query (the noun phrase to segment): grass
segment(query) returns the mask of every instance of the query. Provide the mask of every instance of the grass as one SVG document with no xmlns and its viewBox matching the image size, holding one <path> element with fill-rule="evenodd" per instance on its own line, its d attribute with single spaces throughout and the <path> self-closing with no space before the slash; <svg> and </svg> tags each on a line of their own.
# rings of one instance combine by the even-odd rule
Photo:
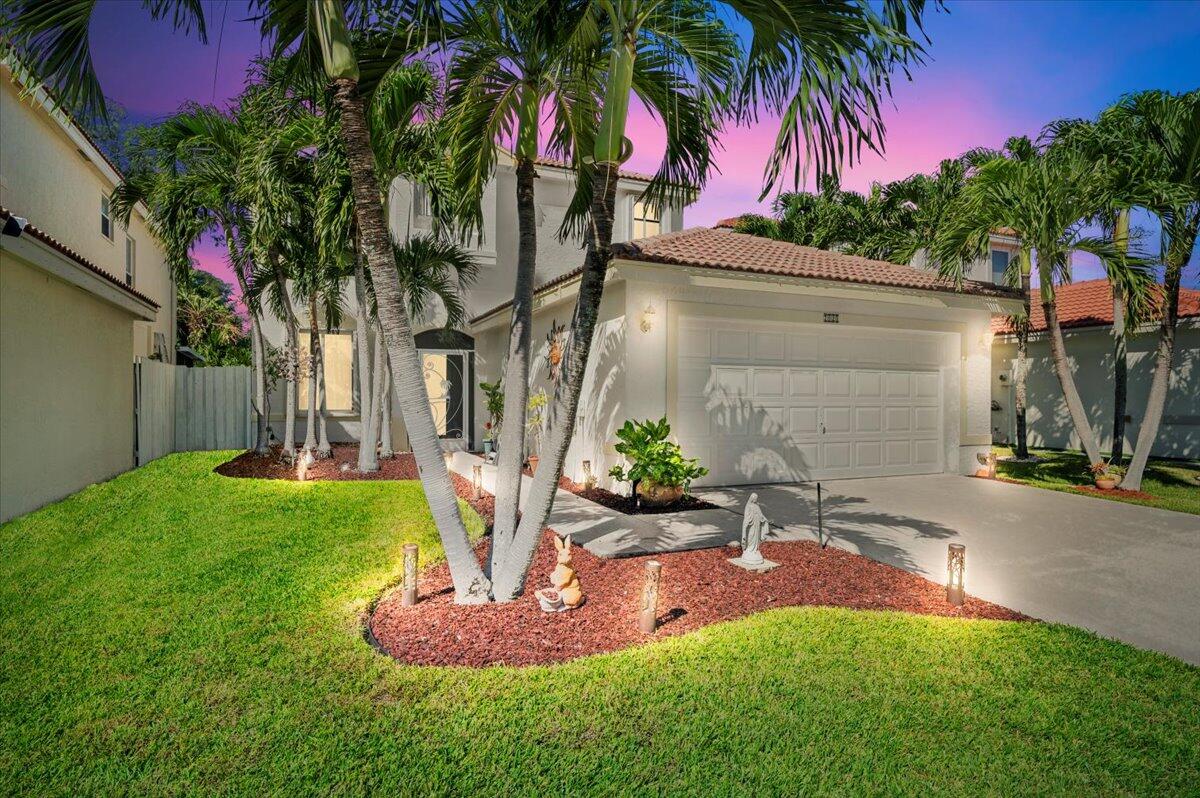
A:
<svg viewBox="0 0 1200 798">
<path fill-rule="evenodd" d="M 1101 499 L 1125 502 L 1200 515 L 1200 462 L 1156 459 L 1150 460 L 1145 471 L 1141 490 L 1151 495 L 1152 499 L 1123 497 L 1120 491 L 1081 494 L 1072 487 L 1095 484 L 1085 473 L 1088 461 L 1084 453 L 1055 450 L 1030 449 L 1031 453 L 1043 459 L 1042 463 L 998 463 L 998 474 L 1002 477 L 1038 487 L 1097 497 Z M 999 457 L 1011 456 L 1013 449 L 1005 447 L 993 447 Z"/>
<path fill-rule="evenodd" d="M 361 639 L 360 613 L 400 573 L 401 545 L 411 539 L 431 558 L 439 551 L 419 487 L 411 482 L 294 483 L 227 479 L 210 473 L 230 452 L 172 455 L 0 528 L 0 795 L 635 794 L 1181 794 L 1200 785 L 1200 669 L 1058 625 L 958 620 L 816 608 L 781 609 L 637 648 L 551 667 L 477 670 L 404 667 L 377 653 Z"/>
</svg>

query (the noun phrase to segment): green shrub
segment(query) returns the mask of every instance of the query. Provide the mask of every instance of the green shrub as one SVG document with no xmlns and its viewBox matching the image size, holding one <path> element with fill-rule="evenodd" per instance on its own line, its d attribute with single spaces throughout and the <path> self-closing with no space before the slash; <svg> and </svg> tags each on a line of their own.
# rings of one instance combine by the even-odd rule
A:
<svg viewBox="0 0 1200 798">
<path fill-rule="evenodd" d="M 615 433 L 621 441 L 614 448 L 630 462 L 629 470 L 615 465 L 608 474 L 616 480 L 632 482 L 635 491 L 638 483 L 647 480 L 668 487 L 688 486 L 690 482 L 707 474 L 708 470 L 698 464 L 698 460 L 684 458 L 679 445 L 669 440 L 670 427 L 665 417 L 656 422 L 649 419 L 643 422 L 628 421 Z"/>
</svg>

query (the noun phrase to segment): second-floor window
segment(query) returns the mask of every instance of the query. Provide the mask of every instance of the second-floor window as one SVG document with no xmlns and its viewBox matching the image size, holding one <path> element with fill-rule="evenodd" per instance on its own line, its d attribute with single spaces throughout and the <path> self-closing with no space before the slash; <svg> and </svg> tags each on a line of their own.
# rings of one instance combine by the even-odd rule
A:
<svg viewBox="0 0 1200 798">
<path fill-rule="evenodd" d="M 991 261 L 992 281 L 996 284 L 1005 284 L 1006 281 L 1005 276 L 1009 265 L 1011 254 L 1005 250 L 992 249 L 991 252 Z"/>
<path fill-rule="evenodd" d="M 106 195 L 102 194 L 100 200 L 100 231 L 103 236 L 109 240 L 113 240 L 113 224 L 111 216 L 110 198 Z"/>
<path fill-rule="evenodd" d="M 134 287 L 136 271 L 136 243 L 134 239 L 126 234 L 125 241 L 125 281 L 128 286 Z"/>
<path fill-rule="evenodd" d="M 661 232 L 661 214 L 659 209 L 646 202 L 635 201 L 633 216 L 633 240 L 657 235 Z"/>
</svg>

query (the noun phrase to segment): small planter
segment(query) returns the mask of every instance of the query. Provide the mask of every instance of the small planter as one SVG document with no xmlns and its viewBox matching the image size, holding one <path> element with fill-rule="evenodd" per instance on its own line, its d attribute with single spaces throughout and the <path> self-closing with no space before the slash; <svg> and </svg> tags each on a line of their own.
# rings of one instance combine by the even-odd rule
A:
<svg viewBox="0 0 1200 798">
<path fill-rule="evenodd" d="M 483 451 L 485 455 L 489 455 L 493 452 L 494 448 L 493 440 L 488 439 L 483 440 Z"/>
<path fill-rule="evenodd" d="M 539 456 L 535 455 L 531 455 L 528 459 L 529 468 L 531 474 L 535 474 L 538 466 L 539 460 Z"/>
<path fill-rule="evenodd" d="M 638 483 L 637 494 L 643 503 L 652 506 L 665 506 L 678 501 L 682 498 L 684 490 L 682 486 L 664 486 L 650 480 L 643 480 Z"/>
<path fill-rule="evenodd" d="M 1116 476 L 1100 476 L 1095 479 L 1095 486 L 1101 490 L 1112 490 L 1116 488 L 1120 482 L 1120 477 Z"/>
</svg>

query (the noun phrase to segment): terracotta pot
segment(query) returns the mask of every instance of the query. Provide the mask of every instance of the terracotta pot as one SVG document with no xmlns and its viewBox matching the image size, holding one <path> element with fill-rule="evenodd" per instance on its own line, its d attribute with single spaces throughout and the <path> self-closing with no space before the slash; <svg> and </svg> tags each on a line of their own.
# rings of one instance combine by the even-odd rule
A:
<svg viewBox="0 0 1200 798">
<path fill-rule="evenodd" d="M 679 500 L 683 494 L 683 486 L 664 486 L 650 480 L 643 480 L 638 483 L 637 493 L 643 503 L 654 506 L 662 506 L 671 504 Z"/>
<path fill-rule="evenodd" d="M 1116 488 L 1120 481 L 1120 478 L 1116 476 L 1103 476 L 1099 477 L 1096 477 L 1095 482 L 1096 487 L 1101 490 L 1111 490 Z"/>
<path fill-rule="evenodd" d="M 536 472 L 539 460 L 539 456 L 535 455 L 528 456 L 529 469 L 531 474 L 536 474 Z"/>
</svg>

